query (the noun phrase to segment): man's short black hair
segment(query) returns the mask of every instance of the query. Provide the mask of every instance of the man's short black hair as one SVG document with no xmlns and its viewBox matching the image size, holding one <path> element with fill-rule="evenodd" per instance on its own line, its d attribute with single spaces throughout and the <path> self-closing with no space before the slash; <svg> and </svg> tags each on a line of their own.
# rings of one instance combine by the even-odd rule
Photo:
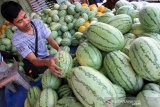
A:
<svg viewBox="0 0 160 107">
<path fill-rule="evenodd" d="M 22 9 L 21 5 L 16 2 L 12 1 L 6 1 L 8 2 L 4 2 L 1 6 L 1 13 L 4 18 L 8 21 L 12 23 L 15 17 L 16 18 L 17 17 L 19 13 Z"/>
</svg>

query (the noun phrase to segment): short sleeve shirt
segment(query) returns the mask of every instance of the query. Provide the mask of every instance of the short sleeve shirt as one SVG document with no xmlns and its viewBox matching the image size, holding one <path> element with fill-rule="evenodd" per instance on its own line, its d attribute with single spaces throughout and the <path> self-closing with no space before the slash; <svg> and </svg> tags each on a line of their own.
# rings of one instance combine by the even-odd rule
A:
<svg viewBox="0 0 160 107">
<path fill-rule="evenodd" d="M 34 53 L 35 51 L 35 40 L 36 38 L 35 31 L 33 35 L 30 35 L 26 33 L 21 31 L 18 29 L 16 29 L 13 36 L 12 37 L 11 41 L 14 46 L 18 52 L 18 53 L 22 55 L 23 58 L 25 58 L 28 54 L 32 52 Z M 37 19 L 33 19 L 32 21 L 36 27 L 37 28 L 38 36 L 38 56 L 39 58 L 43 58 L 49 55 L 46 43 L 46 39 L 48 38 L 51 33 L 51 31 L 47 28 L 45 26 L 41 20 Z"/>
</svg>

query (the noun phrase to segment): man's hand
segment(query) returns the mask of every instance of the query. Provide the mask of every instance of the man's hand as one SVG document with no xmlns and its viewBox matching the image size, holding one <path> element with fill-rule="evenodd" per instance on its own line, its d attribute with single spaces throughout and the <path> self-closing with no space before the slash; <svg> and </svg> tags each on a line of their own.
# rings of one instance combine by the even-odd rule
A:
<svg viewBox="0 0 160 107">
<path fill-rule="evenodd" d="M 64 51 L 60 48 L 59 47 L 57 51 L 59 52 Z"/>
<path fill-rule="evenodd" d="M 61 75 L 61 71 L 60 66 L 59 68 L 56 64 L 56 62 L 59 62 L 59 59 L 55 57 L 51 58 L 50 57 L 48 67 L 52 73 L 58 77 L 62 76 Z"/>
</svg>

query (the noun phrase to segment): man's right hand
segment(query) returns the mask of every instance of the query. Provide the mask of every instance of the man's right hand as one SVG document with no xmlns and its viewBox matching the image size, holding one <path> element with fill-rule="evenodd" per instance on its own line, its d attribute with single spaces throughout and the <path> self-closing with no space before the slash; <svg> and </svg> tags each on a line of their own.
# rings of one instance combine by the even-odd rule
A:
<svg viewBox="0 0 160 107">
<path fill-rule="evenodd" d="M 61 71 L 60 67 L 56 65 L 56 62 L 59 62 L 59 59 L 55 57 L 49 59 L 49 64 L 47 65 L 51 72 L 58 77 L 62 76 L 61 75 Z"/>
</svg>

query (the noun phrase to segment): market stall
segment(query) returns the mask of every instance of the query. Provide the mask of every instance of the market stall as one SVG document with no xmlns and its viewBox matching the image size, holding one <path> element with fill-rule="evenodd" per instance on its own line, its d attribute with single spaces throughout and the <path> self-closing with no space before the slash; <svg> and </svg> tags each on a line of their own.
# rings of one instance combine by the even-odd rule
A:
<svg viewBox="0 0 160 107">
<path fill-rule="evenodd" d="M 0 102 L 5 103 L 0 105 L 0 107 L 69 107 L 159 107 L 160 102 L 160 49 L 159 45 L 160 39 L 160 17 L 159 4 L 155 2 L 152 3 L 144 1 L 122 0 L 117 1 L 107 0 L 105 1 L 101 0 L 101 5 L 97 5 L 98 0 L 93 1 L 85 0 L 80 1 L 78 0 L 65 1 L 43 0 L 41 2 L 36 0 L 27 0 L 31 10 L 28 14 L 31 20 L 40 19 L 51 32 L 51 36 L 58 44 L 63 51 L 59 52 L 55 49 L 51 47 L 47 41 L 46 42 L 49 53 L 55 55 L 61 62 L 54 63 L 61 68 L 61 73 L 60 77 L 55 76 L 49 68 L 43 73 L 38 76 L 38 78 L 34 79 L 30 76 L 24 73 L 24 66 L 22 62 L 22 58 L 11 44 L 11 39 L 14 32 L 17 28 L 11 25 L 6 21 L 4 21 L 1 28 L 0 45 L 0 51 L 6 64 L 8 64 L 6 72 L 11 72 L 12 70 L 8 71 L 9 68 L 14 68 L 13 58 L 14 56 L 19 66 L 17 71 L 22 73 L 22 79 L 26 80 L 29 84 L 29 88 L 25 88 L 23 84 L 19 85 L 20 81 L 11 81 L 16 91 L 16 92 L 7 87 L 2 90 L 6 92 L 1 95 L 2 91 L 0 89 L 0 94 L 3 98 L 0 97 Z M 0 79 L 0 85 L 2 80 L 7 78 L 7 75 L 6 78 Z"/>
</svg>

